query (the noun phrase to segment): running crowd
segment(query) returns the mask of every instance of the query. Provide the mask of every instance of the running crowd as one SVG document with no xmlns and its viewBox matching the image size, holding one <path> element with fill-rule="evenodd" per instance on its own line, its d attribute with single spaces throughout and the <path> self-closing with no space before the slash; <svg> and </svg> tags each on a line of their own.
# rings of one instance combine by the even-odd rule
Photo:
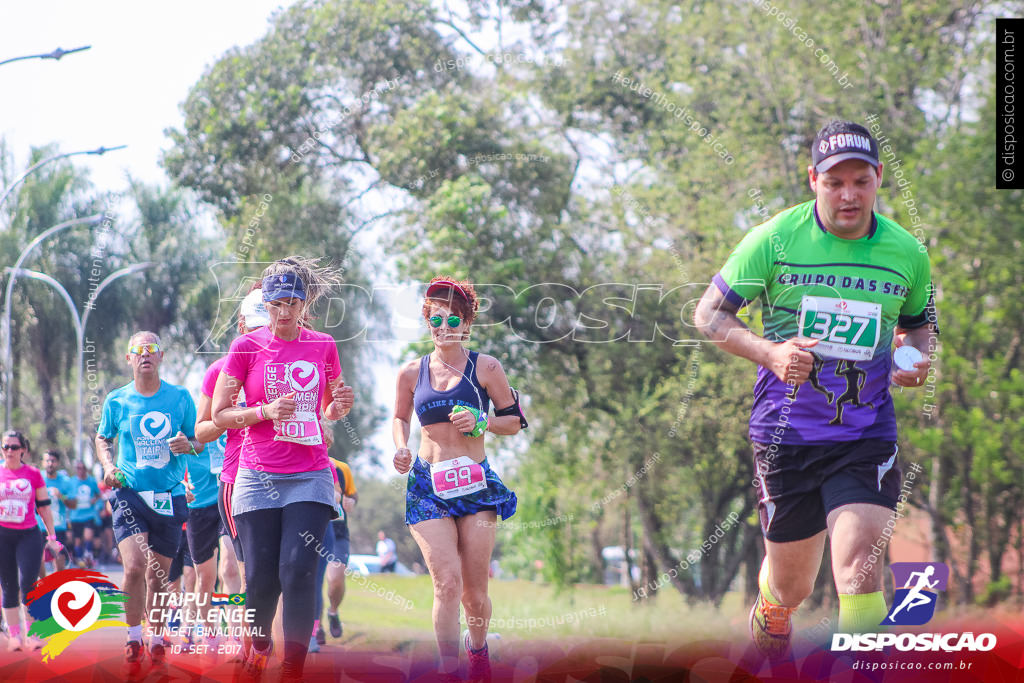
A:
<svg viewBox="0 0 1024 683">
<path fill-rule="evenodd" d="M 312 308 L 337 282 L 335 275 L 312 259 L 293 257 L 271 263 L 243 300 L 230 352 L 207 369 L 197 403 L 188 391 L 159 377 L 165 346 L 154 331 L 137 331 L 129 338 L 125 356 L 133 380 L 106 396 L 94 446 L 103 479 L 93 480 L 83 462 L 76 463 L 76 479 L 60 471 L 60 453 L 48 450 L 44 457 L 45 475 L 29 463 L 28 440 L 16 430 L 2 436 L 6 468 L 0 471 L 0 535 L 15 552 L 1 554 L 0 565 L 9 650 L 39 649 L 43 642 L 28 635 L 32 620 L 20 608 L 49 560 L 55 568 L 119 560 L 123 567 L 127 634 L 124 675 L 130 679 L 166 662 L 172 635 L 199 652 L 234 652 L 242 675 L 258 680 L 269 666 L 275 647 L 272 634 L 281 629 L 281 680 L 300 680 L 307 654 L 327 642 L 322 620 L 326 580 L 327 628 L 335 639 L 344 634 L 339 614 L 349 556 L 347 517 L 359 500 L 350 466 L 329 456 L 334 422 L 346 416 L 354 404 L 354 390 L 345 383 L 336 342 L 310 326 Z M 482 434 L 513 434 L 526 424 L 498 360 L 464 349 L 478 304 L 472 284 L 439 277 L 430 283 L 422 307 L 436 350 L 401 372 L 396 416 L 397 469 L 413 466 L 406 447 L 414 404 L 424 431 L 423 445 L 409 481 L 407 520 L 430 568 L 443 618 L 434 620 L 445 675 L 456 679 L 459 599 L 474 617 L 490 618 L 486 589 L 497 513 L 508 519 L 515 511 L 516 499 L 485 461 Z M 489 675 L 485 627 L 471 627 L 463 638 L 473 676 Z M 214 592 L 233 598 L 225 609 L 250 616 L 240 629 L 221 628 Z M 381 531 L 377 549 L 384 571 L 396 571 L 395 544 Z M 490 401 L 504 407 L 488 416 Z M 192 608 L 165 609 L 177 601 Z"/>
<path fill-rule="evenodd" d="M 255 679 L 265 671 L 275 646 L 272 625 L 280 610 L 284 680 L 300 678 L 308 651 L 318 649 L 324 577 L 328 578 L 328 624 L 335 638 L 343 632 L 338 614 L 348 553 L 347 516 L 359 500 L 349 467 L 329 457 L 332 424 L 353 409 L 354 393 L 344 380 L 336 342 L 310 326 L 312 308 L 338 281 L 314 260 L 292 257 L 271 263 L 241 306 L 237 339 L 205 375 L 198 407 L 184 388 L 160 380 L 161 341 L 152 331 L 133 334 L 125 356 L 134 380 L 107 395 L 95 442 L 104 480 L 95 483 L 79 462 L 74 480 L 60 473 L 60 453 L 44 454 L 45 475 L 26 463 L 29 442 L 17 431 L 3 433 L 5 468 L 0 471 L 0 540 L 0 575 L 10 648 L 36 647 L 20 622 L 19 604 L 38 575 L 44 551 L 58 557 L 63 537 L 77 559 L 114 552 L 103 540 L 112 535 L 125 570 L 127 636 L 126 666 L 136 673 L 147 656 L 157 665 L 166 658 L 166 623 L 148 619 L 148 646 L 143 643 L 142 623 L 157 596 L 184 576 L 187 588 L 209 596 L 219 575 L 223 591 L 245 594 L 245 608 L 253 614 L 250 632 L 239 644 L 241 671 Z M 862 125 L 835 120 L 817 132 L 807 176 L 814 199 L 789 208 L 749 231 L 720 270 L 695 309 L 695 322 L 712 343 L 759 366 L 749 427 L 766 555 L 748 624 L 756 649 L 773 660 L 791 654 L 792 615 L 812 589 L 828 534 L 842 632 L 876 631 L 885 614 L 881 562 L 865 577 L 859 572 L 898 504 L 901 477 L 891 385 L 916 388 L 925 382 L 938 335 L 928 257 L 908 231 L 874 210 L 883 172 L 876 141 Z M 428 283 L 420 311 L 433 348 L 399 370 L 392 424 L 395 471 L 407 475 L 406 523 L 426 562 L 433 585 L 433 622 L 441 680 L 459 680 L 461 650 L 465 650 L 470 679 L 489 678 L 488 629 L 492 614 L 487 580 L 498 520 L 514 516 L 518 499 L 486 461 L 484 434 L 513 435 L 528 425 L 499 360 L 466 348 L 479 303 L 472 283 L 438 276 Z M 750 329 L 736 314 L 754 299 L 762 302 L 762 335 Z M 378 550 L 388 569 L 394 566 L 394 545 L 382 535 Z M 421 428 L 417 455 L 408 448 L 414 413 Z M 459 634 L 460 606 L 469 628 Z M 324 555 L 342 560 L 328 568 Z"/>
</svg>

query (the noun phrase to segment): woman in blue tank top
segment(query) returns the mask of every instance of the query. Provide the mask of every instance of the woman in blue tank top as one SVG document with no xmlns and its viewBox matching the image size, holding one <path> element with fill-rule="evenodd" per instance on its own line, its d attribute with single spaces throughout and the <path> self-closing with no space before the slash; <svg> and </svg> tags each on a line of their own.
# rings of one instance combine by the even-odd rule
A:
<svg viewBox="0 0 1024 683">
<path fill-rule="evenodd" d="M 493 357 L 464 348 L 479 304 L 471 284 L 437 276 L 428 286 L 421 311 L 435 347 L 432 353 L 403 365 L 398 378 L 393 430 L 396 451 L 394 463 L 398 473 L 409 473 L 406 522 L 424 557 L 433 581 L 434 595 L 433 624 L 438 644 L 442 677 L 454 679 L 457 674 L 460 645 L 467 650 L 470 678 L 486 678 L 490 671 L 485 638 L 492 608 L 487 592 L 488 574 L 498 515 L 507 520 L 516 510 L 516 498 L 486 462 L 483 433 L 514 435 L 526 424 L 500 362 Z M 411 420 L 414 411 L 422 426 L 418 457 L 414 459 L 408 447 Z M 459 600 L 465 608 L 468 628 L 459 642 Z M 493 415 L 487 416 L 492 400 L 496 408 Z"/>
</svg>

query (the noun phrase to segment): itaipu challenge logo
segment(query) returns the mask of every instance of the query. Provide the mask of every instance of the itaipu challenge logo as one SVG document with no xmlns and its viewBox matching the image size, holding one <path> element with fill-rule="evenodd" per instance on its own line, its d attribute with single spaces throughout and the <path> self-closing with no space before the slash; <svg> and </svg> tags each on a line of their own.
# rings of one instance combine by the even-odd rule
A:
<svg viewBox="0 0 1024 683">
<path fill-rule="evenodd" d="M 102 573 L 83 569 L 70 569 L 56 572 L 37 582 L 27 597 L 27 609 L 34 621 L 29 634 L 47 641 L 42 650 L 43 662 L 54 658 L 61 653 L 80 635 L 100 628 L 117 626 L 124 627 L 129 625 L 121 619 L 124 612 L 124 604 L 128 597 Z"/>
</svg>

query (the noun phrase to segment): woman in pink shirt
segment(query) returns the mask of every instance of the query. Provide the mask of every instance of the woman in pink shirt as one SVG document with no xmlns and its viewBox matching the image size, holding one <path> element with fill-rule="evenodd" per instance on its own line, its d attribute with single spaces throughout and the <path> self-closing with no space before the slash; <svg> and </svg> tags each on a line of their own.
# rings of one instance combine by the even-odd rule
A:
<svg viewBox="0 0 1024 683">
<path fill-rule="evenodd" d="M 314 620 L 316 547 L 322 540 L 329 520 L 335 516 L 334 484 L 320 417 L 335 421 L 349 413 L 355 397 L 351 388 L 344 385 L 336 343 L 332 336 L 311 330 L 306 323 L 311 306 L 336 283 L 329 270 L 316 267 L 315 261 L 294 257 L 275 262 L 264 271 L 261 290 L 270 321 L 267 326 L 234 340 L 215 386 L 211 416 L 218 427 L 228 429 L 248 428 L 248 435 L 242 446 L 231 505 L 245 557 L 246 607 L 255 611 L 252 649 L 243 667 L 257 677 L 266 667 L 272 649 L 271 626 L 279 594 L 283 603 L 284 659 L 282 677 L 300 677 Z M 234 405 L 240 389 L 245 390 L 245 407 Z"/>
<path fill-rule="evenodd" d="M 37 509 L 47 531 L 47 545 L 54 554 L 58 552 L 48 491 L 40 470 L 22 462 L 22 455 L 27 449 L 27 440 L 19 431 L 3 432 L 2 441 L 4 466 L 0 471 L 0 584 L 3 594 L 3 611 L 8 627 L 8 651 L 17 651 L 28 645 L 36 649 L 42 647 L 42 641 L 26 636 L 31 623 L 30 617 L 23 632 L 21 621 L 21 607 L 39 574 L 43 553 L 43 541 L 37 528 L 35 517 Z"/>
<path fill-rule="evenodd" d="M 245 592 L 244 573 L 244 554 L 231 507 L 231 500 L 243 442 L 247 435 L 246 429 L 223 429 L 215 425 L 212 419 L 212 399 L 221 370 L 229 357 L 225 356 L 213 362 L 205 373 L 197 408 L 196 438 L 205 443 L 214 442 L 226 433 L 217 503 L 221 520 L 220 559 L 219 573 L 223 588 L 229 593 Z M 241 304 L 237 324 L 238 334 L 242 335 L 253 332 L 269 323 L 269 318 L 260 291 L 260 282 L 256 281 Z M 238 659 L 233 661 L 242 661 L 251 644 L 249 637 L 240 639 L 241 645 L 235 655 Z M 240 393 L 238 403 L 244 407 L 244 396 Z"/>
</svg>

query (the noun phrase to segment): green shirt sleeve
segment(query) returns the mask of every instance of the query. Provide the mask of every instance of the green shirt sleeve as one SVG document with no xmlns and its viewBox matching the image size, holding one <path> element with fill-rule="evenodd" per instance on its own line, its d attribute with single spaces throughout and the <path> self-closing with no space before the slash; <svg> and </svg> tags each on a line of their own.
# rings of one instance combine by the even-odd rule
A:
<svg viewBox="0 0 1024 683">
<path fill-rule="evenodd" d="M 915 264 L 914 278 L 910 285 L 908 294 L 900 310 L 898 322 L 899 327 L 906 330 L 919 328 L 930 322 L 936 323 L 935 318 L 933 292 L 930 273 L 930 263 L 926 252 L 918 252 L 918 258 Z"/>
<path fill-rule="evenodd" d="M 718 274 L 714 277 L 714 282 L 723 292 L 731 303 L 741 306 L 761 296 L 768 284 L 772 268 L 770 238 L 774 221 L 770 221 L 751 230 L 734 249 Z"/>
<path fill-rule="evenodd" d="M 929 299 L 931 288 L 930 265 L 927 253 L 919 252 L 919 257 L 915 273 L 915 279 L 900 311 L 900 316 L 918 316 L 924 311 Z"/>
</svg>

